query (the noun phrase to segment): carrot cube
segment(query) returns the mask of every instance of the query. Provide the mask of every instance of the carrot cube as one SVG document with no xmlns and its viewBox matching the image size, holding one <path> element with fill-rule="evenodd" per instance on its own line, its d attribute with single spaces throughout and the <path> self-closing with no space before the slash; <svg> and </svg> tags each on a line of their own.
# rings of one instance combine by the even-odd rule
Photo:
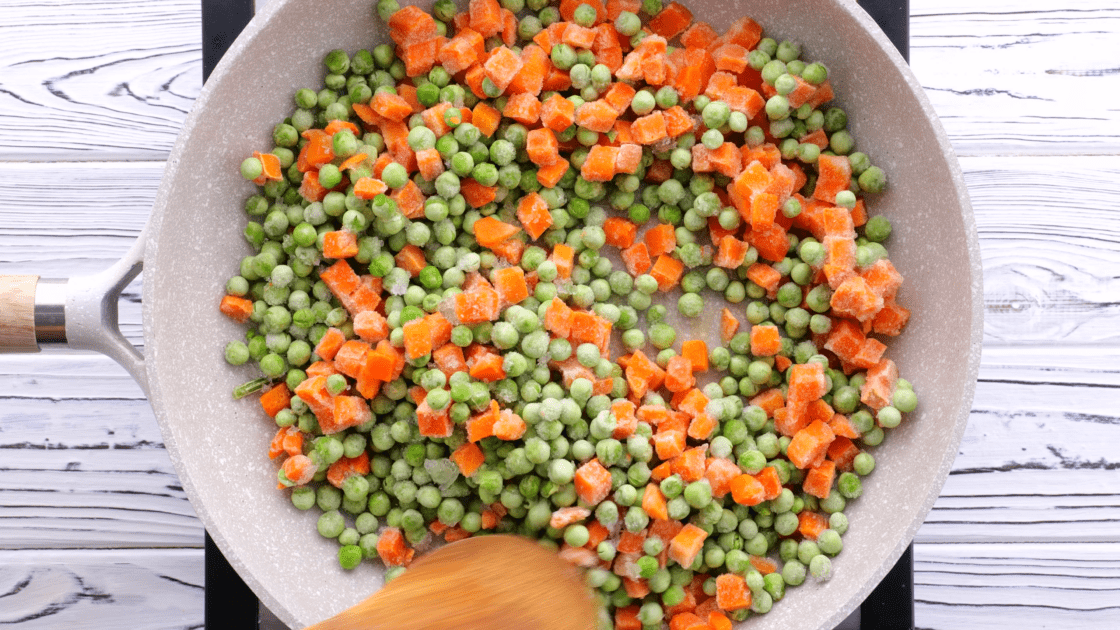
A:
<svg viewBox="0 0 1120 630">
<path fill-rule="evenodd" d="M 723 573 L 716 578 L 716 594 L 717 604 L 720 609 L 727 611 L 732 611 L 750 607 L 752 601 L 751 594 L 742 576 L 731 573 Z"/>
<path fill-rule="evenodd" d="M 851 176 L 851 167 L 847 156 L 836 156 L 822 155 L 818 160 L 818 177 L 816 186 L 813 193 L 813 198 L 831 203 L 835 201 L 835 194 L 849 188 Z"/>
<path fill-rule="evenodd" d="M 542 105 L 535 95 L 528 93 L 521 93 L 510 96 L 502 115 L 513 119 L 525 125 L 532 125 L 536 123 L 541 113 Z"/>
<path fill-rule="evenodd" d="M 398 44 L 405 44 L 420 40 L 427 40 L 437 35 L 437 28 L 433 17 L 429 14 L 415 6 L 406 6 L 392 14 L 387 23 L 390 30 L 390 37 Z"/>
<path fill-rule="evenodd" d="M 501 31 L 503 24 L 501 8 L 497 0 L 470 0 L 468 8 L 470 18 L 469 22 L 470 28 L 486 38 L 492 37 Z"/>
<path fill-rule="evenodd" d="M 526 150 L 531 161 L 541 167 L 550 166 L 555 164 L 562 159 L 559 155 L 559 144 L 551 128 L 538 128 L 528 132 L 526 139 Z"/>
<path fill-rule="evenodd" d="M 537 193 L 531 193 L 521 198 L 518 204 L 517 217 L 526 231 L 533 240 L 538 239 L 552 224 L 552 216 L 546 202 Z"/>
<path fill-rule="evenodd" d="M 376 94 L 371 102 L 371 106 L 376 113 L 384 117 L 397 122 L 403 121 L 404 119 L 412 114 L 412 108 L 403 98 L 396 94 L 387 91 L 383 91 Z"/>
<path fill-rule="evenodd" d="M 478 128 L 482 134 L 488 137 L 492 136 L 497 129 L 501 119 L 501 112 L 494 108 L 484 102 L 479 102 L 472 111 L 472 124 Z"/>
<path fill-rule="evenodd" d="M 678 283 L 683 273 L 684 264 L 668 255 L 660 255 L 649 272 L 657 280 L 659 291 L 666 292 Z"/>
<path fill-rule="evenodd" d="M 354 316 L 353 321 L 354 332 L 364 341 L 368 343 L 374 343 L 388 337 L 389 333 L 389 329 L 386 318 L 373 309 L 361 312 Z"/>
<path fill-rule="evenodd" d="M 645 273 L 651 268 L 651 258 L 646 244 L 643 240 L 621 251 L 621 256 L 628 272 L 633 276 L 637 276 Z"/>
<path fill-rule="evenodd" d="M 815 421 L 799 431 L 794 435 L 787 449 L 787 456 L 792 463 L 799 468 L 806 469 L 824 459 L 828 448 L 835 436 L 827 424 L 820 421 Z"/>
<path fill-rule="evenodd" d="M 704 541 L 707 537 L 707 533 L 702 529 L 690 523 L 685 525 L 679 533 L 670 540 L 668 557 L 687 569 L 692 565 L 698 553 L 702 550 Z"/>
<path fill-rule="evenodd" d="M 244 323 L 248 321 L 253 312 L 254 308 L 253 301 L 243 297 L 227 295 L 221 299 L 219 311 L 239 323 Z"/>
<path fill-rule="evenodd" d="M 490 79 L 499 90 L 504 92 L 514 77 L 520 70 L 523 64 L 520 56 L 514 53 L 509 48 L 501 46 L 491 52 L 489 57 L 483 65 L 486 77 Z"/>
<path fill-rule="evenodd" d="M 323 433 L 329 435 L 368 422 L 373 416 L 366 400 L 359 396 L 336 396 L 333 400 L 333 413 L 330 417 L 330 420 L 325 422 L 325 418 L 319 418 L 320 426 Z"/>
<path fill-rule="evenodd" d="M 659 110 L 634 120 L 630 128 L 634 141 L 639 144 L 647 145 L 656 143 L 667 136 L 666 123 L 664 114 Z"/>
<path fill-rule="evenodd" d="M 526 93 L 538 96 L 543 88 L 544 82 L 552 67 L 548 54 L 539 46 L 535 45 L 525 46 L 521 53 L 522 69 L 513 79 L 507 89 L 507 93 L 514 94 Z"/>
<path fill-rule="evenodd" d="M 449 74 L 457 74 L 467 69 L 478 60 L 479 51 L 472 37 L 477 37 L 478 41 L 482 41 L 481 35 L 473 31 L 465 30 L 458 33 L 439 49 L 438 56 L 439 62 Z"/>
<path fill-rule="evenodd" d="M 606 100 L 600 99 L 584 103 L 576 111 L 576 123 L 589 130 L 601 133 L 610 132 L 619 114 Z"/>
<path fill-rule="evenodd" d="M 617 147 L 612 147 L 600 145 L 593 145 L 590 150 L 581 169 L 581 176 L 588 181 L 610 181 L 615 173 L 614 167 L 618 151 Z"/>
<path fill-rule="evenodd" d="M 695 48 L 708 49 L 718 36 L 715 30 L 706 22 L 694 22 L 680 36 L 681 44 L 688 48 Z"/>
<path fill-rule="evenodd" d="M 606 244 L 621 248 L 628 248 L 633 244 L 637 234 L 637 225 L 630 221 L 619 217 L 609 217 L 604 223 L 602 227 L 606 235 Z"/>
<path fill-rule="evenodd" d="M 631 143 L 623 143 L 618 149 L 615 162 L 614 169 L 616 173 L 623 173 L 632 174 L 636 172 L 640 165 L 642 157 L 642 150 L 640 145 Z"/>
<path fill-rule="evenodd" d="M 676 247 L 676 239 L 675 230 L 672 224 L 660 224 L 648 230 L 644 236 L 643 239 L 648 248 L 650 256 L 660 256 L 670 252 Z"/>
<path fill-rule="evenodd" d="M 753 476 L 746 474 L 742 474 L 731 480 L 730 485 L 733 500 L 741 505 L 752 506 L 757 505 L 764 500 L 765 493 L 765 489 L 761 482 Z"/>
<path fill-rule="evenodd" d="M 652 31 L 668 39 L 672 38 L 684 31 L 692 23 L 692 13 L 682 4 L 672 2 L 663 8 L 661 12 L 649 22 L 649 26 Z"/>
<path fill-rule="evenodd" d="M 491 272 L 491 279 L 502 303 L 507 305 L 516 304 L 528 297 L 529 291 L 524 272 L 520 267 L 507 267 Z"/>
<path fill-rule="evenodd" d="M 544 126 L 556 132 L 563 132 L 575 122 L 575 106 L 572 102 L 558 94 L 553 94 L 543 103 L 540 114 L 540 120 Z"/>
<path fill-rule="evenodd" d="M 779 331 L 777 326 L 764 326 L 756 325 L 751 328 L 750 334 L 751 354 L 755 356 L 775 356 L 781 349 L 781 341 Z"/>
<path fill-rule="evenodd" d="M 884 302 L 883 298 L 876 294 L 862 277 L 856 275 L 848 278 L 835 290 L 831 298 L 830 303 L 835 313 L 842 316 L 849 316 L 861 322 L 870 322 L 883 306 Z"/>
<path fill-rule="evenodd" d="M 611 491 L 611 475 L 596 459 L 592 459 L 579 467 L 576 471 L 574 481 L 577 494 L 582 501 L 588 505 L 593 506 L 603 501 Z"/>
<path fill-rule="evenodd" d="M 538 183 L 547 188 L 551 188 L 556 186 L 567 171 L 570 165 L 569 161 L 559 156 L 554 163 L 542 166 L 537 172 L 537 177 Z"/>
</svg>

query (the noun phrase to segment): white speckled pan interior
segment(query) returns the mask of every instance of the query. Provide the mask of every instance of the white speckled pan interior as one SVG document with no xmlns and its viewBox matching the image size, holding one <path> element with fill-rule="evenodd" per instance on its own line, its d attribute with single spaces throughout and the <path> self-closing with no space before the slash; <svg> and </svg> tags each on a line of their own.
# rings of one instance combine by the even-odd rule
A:
<svg viewBox="0 0 1120 630">
<path fill-rule="evenodd" d="M 216 309 L 226 280 L 249 249 L 242 237 L 244 199 L 254 188 L 238 176 L 238 163 L 253 151 L 269 149 L 273 125 L 291 113 L 294 90 L 322 85 L 322 56 L 332 48 L 370 48 L 386 39 L 368 0 L 272 0 L 237 40 L 206 85 L 177 143 L 158 194 L 145 257 L 144 311 L 150 396 L 175 466 L 197 513 L 223 552 L 263 602 L 291 627 L 302 627 L 358 602 L 381 585 L 381 572 L 369 561 L 353 572 L 343 572 L 335 559 L 337 544 L 317 536 L 315 511 L 298 512 L 276 487 L 275 464 L 266 457 L 267 444 L 276 429 L 254 400 L 232 401 L 229 391 L 253 375 L 250 367 L 232 368 L 222 360 L 222 346 L 244 332 Z M 761 23 L 770 37 L 802 41 L 806 58 L 825 62 L 859 147 L 890 174 L 890 191 L 870 201 L 870 212 L 889 214 L 896 228 L 888 244 L 892 260 L 906 278 L 898 300 L 915 313 L 903 336 L 890 341 L 888 353 L 919 392 L 920 407 L 874 451 L 879 466 L 865 482 L 865 494 L 846 511 L 852 521 L 830 582 L 792 588 L 770 614 L 750 618 L 742 627 L 829 629 L 850 613 L 882 578 L 913 538 L 941 489 L 956 454 L 970 409 L 979 360 L 982 324 L 980 259 L 974 222 L 959 167 L 942 128 L 912 73 L 871 19 L 852 0 L 690 0 L 689 9 L 720 31 L 744 13 Z M 691 335 L 712 337 L 710 326 Z"/>
</svg>

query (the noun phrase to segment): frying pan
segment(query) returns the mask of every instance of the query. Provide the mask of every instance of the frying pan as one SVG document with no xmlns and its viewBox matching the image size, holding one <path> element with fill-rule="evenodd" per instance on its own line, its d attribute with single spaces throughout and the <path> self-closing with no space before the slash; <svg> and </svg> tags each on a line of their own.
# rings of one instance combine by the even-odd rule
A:
<svg viewBox="0 0 1120 630">
<path fill-rule="evenodd" d="M 0 351 L 35 351 L 50 343 L 105 353 L 126 368 L 148 394 L 172 460 L 196 512 L 222 552 L 266 606 L 292 627 L 302 627 L 358 602 L 382 584 L 382 573 L 372 562 L 344 572 L 334 558 L 337 545 L 315 533 L 316 513 L 296 511 L 275 487 L 275 466 L 264 454 L 275 427 L 253 401 L 232 401 L 230 389 L 253 376 L 251 368 L 227 366 L 221 354 L 225 341 L 243 336 L 243 329 L 219 314 L 217 304 L 225 283 L 249 248 L 242 238 L 242 202 L 253 188 L 238 176 L 238 163 L 254 150 L 271 147 L 271 126 L 291 113 L 293 91 L 322 84 L 322 56 L 333 47 L 352 51 L 388 41 L 367 0 L 273 0 L 257 15 L 215 69 L 185 123 L 167 166 L 148 227 L 123 259 L 98 276 L 36 282 L 36 276 L 0 277 Z M 721 30 L 741 15 L 751 15 L 771 37 L 801 41 L 807 57 L 826 63 L 858 146 L 890 175 L 889 191 L 870 200 L 870 211 L 892 217 L 891 259 L 907 278 L 899 298 L 914 314 L 904 334 L 891 342 L 888 353 L 919 392 L 920 407 L 875 450 L 877 469 L 865 482 L 865 494 L 846 509 L 851 523 L 831 581 L 792 587 L 768 615 L 751 617 L 742 627 L 828 629 L 843 620 L 869 593 L 906 549 L 938 496 L 956 454 L 968 418 L 979 362 L 982 326 L 980 258 L 975 226 L 963 179 L 948 140 L 918 82 L 892 45 L 853 0 L 691 0 L 687 4 L 696 17 Z M 116 303 L 120 290 L 143 269 L 145 274 L 143 301 L 145 350 L 142 356 L 117 330 Z M 713 326 L 682 323 L 693 337 L 713 338 Z"/>
</svg>

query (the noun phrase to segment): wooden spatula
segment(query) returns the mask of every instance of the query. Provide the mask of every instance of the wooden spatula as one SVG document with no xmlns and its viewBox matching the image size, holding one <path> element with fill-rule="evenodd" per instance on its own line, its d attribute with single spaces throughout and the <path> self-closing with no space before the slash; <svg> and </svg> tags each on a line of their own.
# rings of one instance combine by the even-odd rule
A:
<svg viewBox="0 0 1120 630">
<path fill-rule="evenodd" d="M 405 573 L 365 600 L 331 618 L 303 630 L 537 630 L 594 630 L 597 626 L 597 608 L 577 569 L 560 559 L 556 554 L 527 539 L 505 535 L 496 535 L 468 539 L 450 544 L 418 559 Z"/>
</svg>

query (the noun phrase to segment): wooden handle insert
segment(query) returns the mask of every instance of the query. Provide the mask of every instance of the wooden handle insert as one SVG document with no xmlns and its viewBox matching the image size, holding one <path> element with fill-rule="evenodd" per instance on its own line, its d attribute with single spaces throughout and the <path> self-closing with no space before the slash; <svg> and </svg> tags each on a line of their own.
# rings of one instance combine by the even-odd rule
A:
<svg viewBox="0 0 1120 630">
<path fill-rule="evenodd" d="M 35 323 L 35 294 L 39 276 L 33 275 L 0 275 L 0 353 L 39 352 L 39 347 L 36 340 Z"/>
</svg>

